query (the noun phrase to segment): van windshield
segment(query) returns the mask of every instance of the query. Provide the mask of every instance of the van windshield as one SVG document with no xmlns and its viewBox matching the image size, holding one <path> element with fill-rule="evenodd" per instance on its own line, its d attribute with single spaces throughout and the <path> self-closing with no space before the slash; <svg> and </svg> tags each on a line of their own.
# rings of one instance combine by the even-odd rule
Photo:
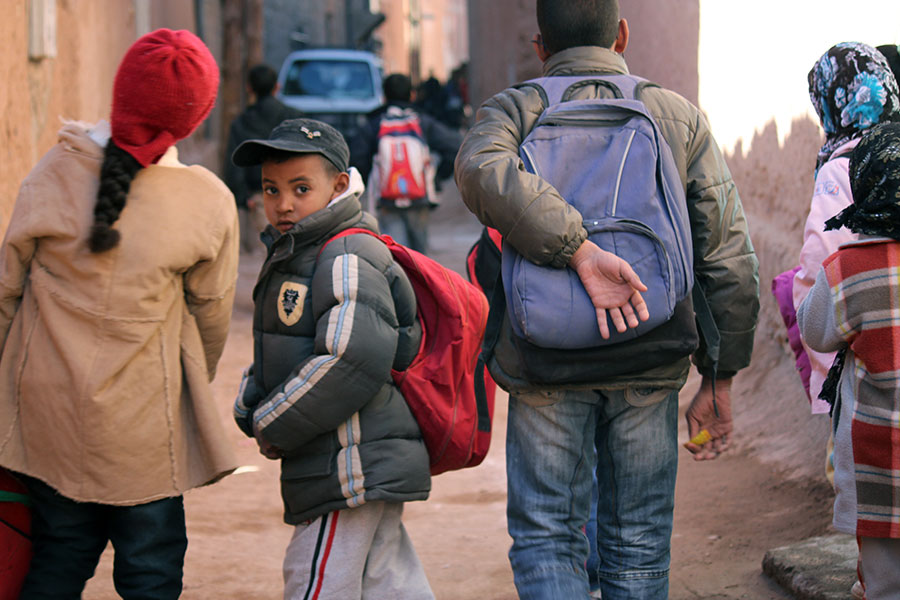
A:
<svg viewBox="0 0 900 600">
<path fill-rule="evenodd" d="M 341 60 L 298 60 L 291 65 L 284 84 L 282 94 L 291 96 L 309 95 L 333 98 L 370 98 L 376 95 L 373 83 L 373 79 L 369 64 L 363 61 Z"/>
</svg>

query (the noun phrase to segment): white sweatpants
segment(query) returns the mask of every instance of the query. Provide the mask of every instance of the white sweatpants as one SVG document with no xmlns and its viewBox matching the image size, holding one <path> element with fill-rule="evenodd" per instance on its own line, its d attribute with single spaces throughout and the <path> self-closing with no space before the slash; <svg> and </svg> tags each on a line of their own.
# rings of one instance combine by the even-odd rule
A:
<svg viewBox="0 0 900 600">
<path fill-rule="evenodd" d="M 409 600 L 433 600 L 434 596 L 410 539 L 401 521 L 403 503 L 371 502 L 359 507 L 332 512 L 305 525 L 297 525 L 287 548 L 283 568 L 285 584 L 284 600 L 377 600 L 386 599 Z"/>
</svg>

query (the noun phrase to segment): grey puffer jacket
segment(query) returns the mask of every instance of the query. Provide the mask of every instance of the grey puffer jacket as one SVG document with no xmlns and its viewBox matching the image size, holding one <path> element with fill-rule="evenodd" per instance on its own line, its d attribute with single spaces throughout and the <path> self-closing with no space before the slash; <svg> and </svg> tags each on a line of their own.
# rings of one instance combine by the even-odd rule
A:
<svg viewBox="0 0 900 600">
<path fill-rule="evenodd" d="M 737 189 L 703 114 L 679 94 L 657 87 L 645 88 L 641 97 L 668 142 L 685 188 L 693 239 L 695 279 L 702 285 L 721 335 L 718 377 L 729 377 L 749 364 L 758 311 L 758 266 Z M 538 91 L 532 87 L 511 88 L 495 95 L 480 108 L 476 123 L 468 132 L 456 160 L 456 180 L 465 203 L 483 224 L 496 228 L 521 255 L 534 263 L 564 268 L 587 236 L 580 213 L 543 179 L 527 172 L 518 156 L 519 147 L 545 108 Z M 623 58 L 610 50 L 597 47 L 576 47 L 554 54 L 544 63 L 543 76 L 629 73 Z M 577 387 L 612 389 L 637 385 L 676 388 L 685 382 L 690 364 L 687 358 L 634 374 L 600 379 Z M 511 392 L 546 388 L 530 385 L 517 362 L 508 321 L 504 325 L 489 368 L 500 384 Z M 710 374 L 711 361 L 702 347 L 692 356 L 702 374 Z M 606 89 L 599 86 L 584 86 L 573 99 L 599 97 Z"/>
<path fill-rule="evenodd" d="M 281 480 L 286 523 L 297 524 L 335 510 L 358 506 L 369 501 L 406 501 L 426 499 L 430 490 L 429 458 L 417 424 L 391 377 L 391 369 L 404 370 L 414 358 L 421 339 L 414 294 L 408 279 L 382 242 L 366 234 L 349 235 L 322 245 L 344 229 L 355 227 L 378 231 L 374 218 L 362 211 L 358 198 L 363 186 L 354 169 L 349 193 L 298 223 L 284 236 L 272 228 L 267 229 L 269 253 L 254 290 L 254 363 L 245 375 L 235 406 L 235 419 L 248 436 L 254 432 L 283 451 Z"/>
</svg>

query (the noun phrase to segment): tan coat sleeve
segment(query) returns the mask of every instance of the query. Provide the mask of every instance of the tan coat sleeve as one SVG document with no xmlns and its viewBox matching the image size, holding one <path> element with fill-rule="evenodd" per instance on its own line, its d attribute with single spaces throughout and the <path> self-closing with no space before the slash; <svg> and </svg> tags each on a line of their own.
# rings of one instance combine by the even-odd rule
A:
<svg viewBox="0 0 900 600">
<path fill-rule="evenodd" d="M 53 219 L 48 219 L 36 205 L 40 193 L 33 184 L 26 180 L 21 186 L 12 215 L 8 224 L 0 253 L 0 350 L 4 347 L 11 324 L 21 301 L 25 284 L 37 246 L 38 238 L 55 232 L 51 231 L 53 224 L 66 219 L 64 215 L 55 215 Z"/>
<path fill-rule="evenodd" d="M 534 89 L 511 89 L 496 95 L 485 103 L 478 112 L 477 121 L 467 134 L 459 151 L 455 165 L 456 181 L 464 202 L 482 223 L 500 231 L 504 238 L 523 256 L 534 263 L 561 268 L 568 264 L 570 258 L 587 237 L 580 213 L 565 201 L 551 185 L 541 178 L 525 171 L 518 153 L 521 142 L 533 127 L 543 108 L 539 95 Z"/>
<path fill-rule="evenodd" d="M 225 225 L 220 244 L 214 255 L 208 260 L 198 263 L 186 272 L 184 276 L 185 296 L 189 310 L 196 320 L 203 344 L 210 381 L 214 378 L 217 364 L 223 351 L 229 328 L 236 286 L 239 244 L 237 213 L 229 193 L 224 219 Z"/>
</svg>

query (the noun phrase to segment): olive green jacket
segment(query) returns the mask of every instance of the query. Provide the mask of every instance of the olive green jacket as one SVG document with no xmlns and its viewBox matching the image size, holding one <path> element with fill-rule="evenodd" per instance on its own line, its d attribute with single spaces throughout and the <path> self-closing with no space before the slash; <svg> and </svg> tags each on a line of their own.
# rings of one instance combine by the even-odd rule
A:
<svg viewBox="0 0 900 600">
<path fill-rule="evenodd" d="M 674 92 L 658 87 L 647 87 L 641 97 L 669 145 L 685 188 L 692 229 L 695 277 L 705 292 L 721 335 L 718 377 L 729 377 L 749 364 L 758 312 L 758 266 L 738 192 L 704 115 L 692 104 Z M 496 228 L 520 254 L 535 263 L 564 268 L 587 236 L 581 216 L 548 182 L 526 171 L 518 155 L 520 145 L 534 126 L 545 107 L 537 89 L 528 86 L 508 89 L 495 95 L 479 109 L 475 125 L 469 131 L 456 158 L 456 180 L 464 202 L 483 224 Z M 544 63 L 543 76 L 629 73 L 623 58 L 610 50 L 597 47 L 576 47 L 554 54 Z M 622 388 L 633 385 L 682 386 L 690 366 L 687 359 L 638 374 L 598 381 L 589 386 L 598 389 Z M 503 346 L 509 335 L 501 335 L 494 355 L 508 375 L 516 376 L 510 363 L 510 349 Z M 710 361 L 701 347 L 692 358 L 702 373 L 710 375 Z M 574 99 L 598 97 L 605 92 L 601 86 L 584 86 Z M 501 386 L 522 392 L 532 387 L 501 375 Z"/>
</svg>

